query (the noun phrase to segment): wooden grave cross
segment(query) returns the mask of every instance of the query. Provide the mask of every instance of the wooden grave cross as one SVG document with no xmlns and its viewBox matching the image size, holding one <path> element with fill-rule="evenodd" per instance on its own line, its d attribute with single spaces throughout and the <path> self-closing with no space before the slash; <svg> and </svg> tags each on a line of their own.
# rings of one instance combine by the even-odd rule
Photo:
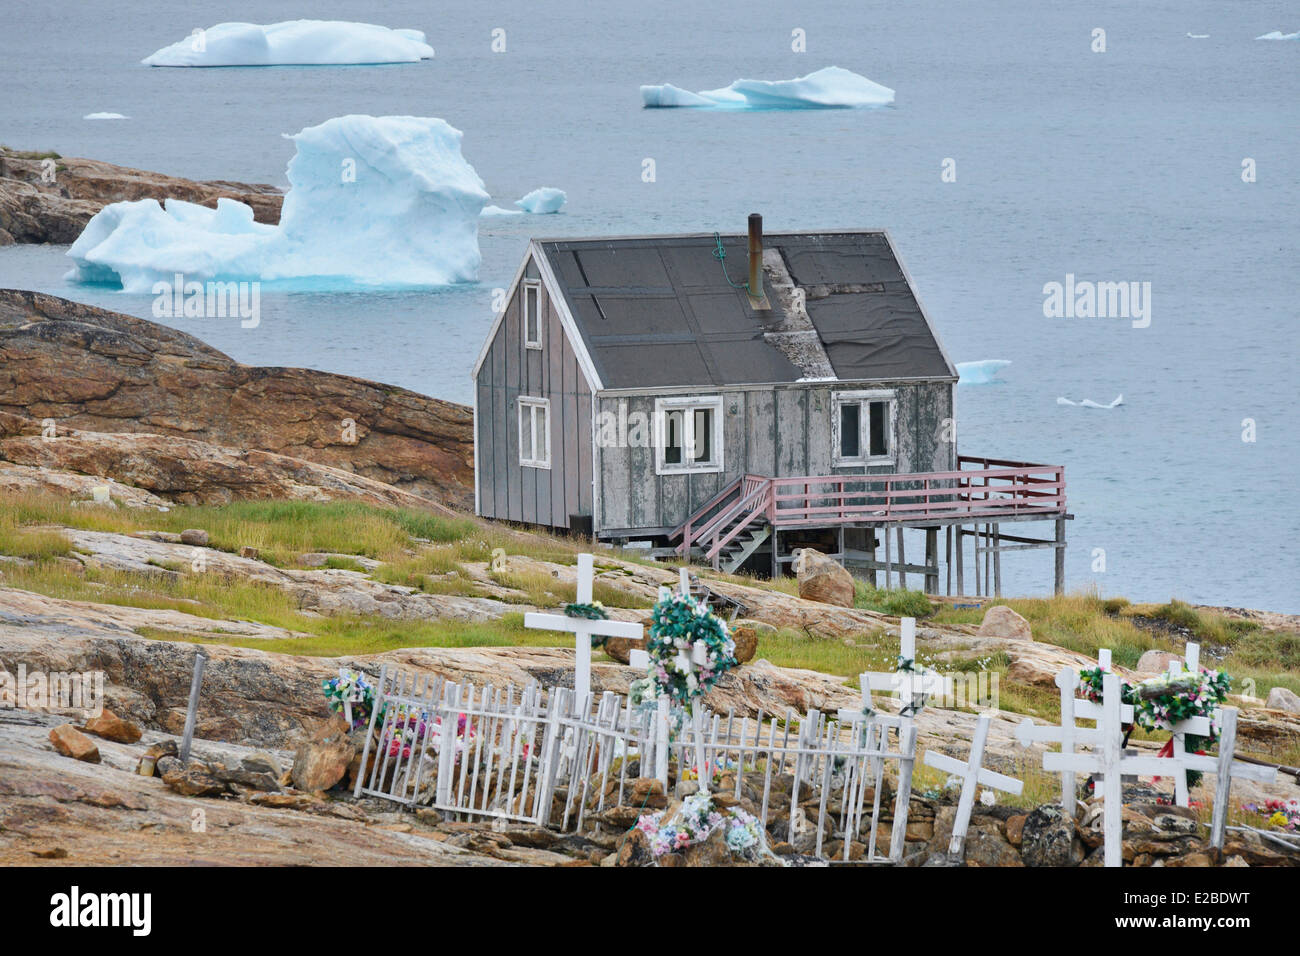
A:
<svg viewBox="0 0 1300 956">
<path fill-rule="evenodd" d="M 1076 726 L 1075 719 L 1098 720 L 1101 716 L 1101 707 L 1090 701 L 1074 698 L 1079 680 L 1073 669 L 1066 667 L 1059 672 L 1055 680 L 1060 692 L 1060 725 L 1039 725 L 1027 716 L 1017 728 L 1016 736 L 1021 746 L 1028 747 L 1035 743 L 1059 743 L 1063 755 L 1073 753 L 1077 744 L 1096 746 L 1100 743 L 1100 729 L 1089 729 Z M 1074 768 L 1060 767 L 1063 811 L 1073 819 L 1076 807 L 1076 780 Z M 1121 714 L 1128 721 L 1132 721 L 1132 705 L 1122 705 Z"/>
<path fill-rule="evenodd" d="M 574 708 L 576 713 L 590 708 L 591 680 L 591 637 L 596 636 L 638 639 L 643 636 L 643 626 L 637 623 L 609 620 L 597 620 L 538 612 L 530 612 L 525 615 L 525 627 L 545 630 L 573 632 L 575 644 Z M 588 604 L 592 603 L 594 558 L 591 553 L 578 554 L 578 572 L 576 604 Z"/>
<path fill-rule="evenodd" d="M 924 756 L 924 764 L 962 778 L 963 782 L 948 852 L 954 859 L 960 859 L 964 852 L 964 846 L 977 789 L 979 785 L 995 788 L 1018 796 L 1023 791 L 1023 781 L 985 769 L 981 766 L 992 716 L 986 712 L 978 715 L 972 738 L 969 759 L 961 761 L 933 750 L 927 750 Z"/>
<path fill-rule="evenodd" d="M 705 757 L 702 692 L 691 703 L 691 716 L 697 777 L 700 792 L 707 793 L 711 782 Z M 701 641 L 692 642 L 690 654 L 681 649 L 673 661 L 678 672 L 693 673 L 696 667 L 707 663 L 707 646 Z M 666 781 L 668 701 L 661 696 L 658 705 L 658 723 L 662 729 L 660 738 L 665 741 L 657 761 L 664 766 L 661 779 Z M 679 570 L 679 591 L 684 596 L 690 596 L 690 574 L 686 566 Z M 670 589 L 665 585 L 659 588 L 659 600 L 667 600 L 671 594 Z M 679 781 L 685 760 L 685 747 L 679 762 Z M 648 667 L 648 654 L 645 660 Z M 642 660 L 638 654 L 637 661 Z"/>
<path fill-rule="evenodd" d="M 1118 675 L 1106 672 L 1103 676 L 1103 692 L 1101 720 L 1096 731 L 1081 733 L 1097 735 L 1099 746 L 1091 753 L 1044 753 L 1043 768 L 1050 771 L 1100 772 L 1103 801 L 1104 859 L 1106 867 L 1122 866 L 1122 775 L 1127 774 L 1156 776 L 1168 773 L 1170 759 L 1153 756 L 1127 756 L 1122 753 L 1122 708 Z M 1212 845 L 1221 846 L 1226 822 L 1227 807 L 1232 777 L 1268 781 L 1276 776 L 1276 768 L 1233 762 L 1237 708 L 1224 708 L 1219 757 L 1185 755 L 1176 761 L 1183 768 L 1218 775 L 1211 839 Z"/>
<path fill-rule="evenodd" d="M 872 708 L 871 690 L 897 690 L 903 707 L 900 715 L 906 718 L 914 717 L 919 705 L 928 695 L 945 692 L 949 682 L 947 678 L 934 672 L 910 673 L 898 670 L 890 672 L 865 672 L 860 675 L 860 684 L 863 696 L 863 713 L 870 713 Z M 915 663 L 916 655 L 915 645 L 916 619 L 911 617 L 903 617 L 900 623 L 900 658 Z"/>
</svg>

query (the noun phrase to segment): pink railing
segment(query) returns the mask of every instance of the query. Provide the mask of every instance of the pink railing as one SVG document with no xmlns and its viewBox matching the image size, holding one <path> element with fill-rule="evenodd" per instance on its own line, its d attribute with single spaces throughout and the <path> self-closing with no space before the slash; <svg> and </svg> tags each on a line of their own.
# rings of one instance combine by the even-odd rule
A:
<svg viewBox="0 0 1300 956">
<path fill-rule="evenodd" d="M 823 525 L 867 521 L 899 522 L 931 519 L 974 518 L 1060 513 L 1066 509 L 1064 466 L 1038 465 L 962 457 L 960 464 L 997 465 L 993 467 L 963 468 L 959 471 L 909 474 L 817 476 L 771 479 L 774 489 L 768 519 L 774 526 Z"/>
<path fill-rule="evenodd" d="M 916 522 L 931 519 L 1019 517 L 1065 513 L 1066 505 L 1064 466 L 1035 464 L 960 455 L 958 471 L 908 474 L 807 476 L 782 478 L 746 474 L 732 481 L 669 536 L 683 538 L 676 551 L 688 555 L 693 542 L 706 542 L 705 555 L 712 559 L 743 530 L 762 518 L 774 527 L 819 526 L 864 522 Z"/>
</svg>

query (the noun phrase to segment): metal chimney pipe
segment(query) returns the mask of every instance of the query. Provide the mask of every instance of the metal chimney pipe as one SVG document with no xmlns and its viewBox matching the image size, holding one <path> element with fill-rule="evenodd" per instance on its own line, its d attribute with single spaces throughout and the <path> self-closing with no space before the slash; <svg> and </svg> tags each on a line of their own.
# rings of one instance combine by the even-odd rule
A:
<svg viewBox="0 0 1300 956">
<path fill-rule="evenodd" d="M 762 216 L 756 212 L 748 215 L 748 289 L 751 300 L 756 301 L 763 299 L 764 295 L 762 287 L 762 267 L 763 249 Z"/>
</svg>

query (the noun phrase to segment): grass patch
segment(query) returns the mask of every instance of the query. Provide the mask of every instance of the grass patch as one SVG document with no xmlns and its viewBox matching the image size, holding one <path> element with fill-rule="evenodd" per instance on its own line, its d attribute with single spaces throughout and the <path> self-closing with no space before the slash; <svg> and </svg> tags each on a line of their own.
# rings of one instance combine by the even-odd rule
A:
<svg viewBox="0 0 1300 956">
<path fill-rule="evenodd" d="M 935 607 L 922 591 L 898 589 L 879 589 L 862 580 L 856 580 L 854 608 L 870 610 L 894 616 L 907 616 L 921 618 L 928 618 L 934 613 Z"/>
<path fill-rule="evenodd" d="M 1131 617 L 1140 617 L 1163 622 L 1171 627 L 1187 631 L 1201 643 L 1223 646 L 1233 646 L 1244 636 L 1261 630 L 1256 622 L 1238 618 L 1232 618 L 1210 611 L 1195 608 L 1175 599 L 1163 605 L 1139 605 L 1126 607 L 1121 613 Z"/>
<path fill-rule="evenodd" d="M 72 549 L 71 544 L 65 535 L 58 531 L 42 529 L 33 529 L 18 527 L 5 520 L 5 516 L 0 516 L 0 553 L 28 560 L 40 562 L 71 554 Z"/>
</svg>

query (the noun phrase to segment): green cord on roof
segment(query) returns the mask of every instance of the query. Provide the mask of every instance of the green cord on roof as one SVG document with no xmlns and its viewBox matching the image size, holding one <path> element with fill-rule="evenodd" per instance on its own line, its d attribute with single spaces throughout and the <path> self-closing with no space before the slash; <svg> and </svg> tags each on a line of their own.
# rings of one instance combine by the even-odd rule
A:
<svg viewBox="0 0 1300 956">
<path fill-rule="evenodd" d="M 748 280 L 742 284 L 737 284 L 730 280 L 725 263 L 726 253 L 719 233 L 715 231 L 714 236 L 716 247 L 712 254 L 721 264 L 725 279 L 731 288 L 750 292 Z"/>
</svg>

